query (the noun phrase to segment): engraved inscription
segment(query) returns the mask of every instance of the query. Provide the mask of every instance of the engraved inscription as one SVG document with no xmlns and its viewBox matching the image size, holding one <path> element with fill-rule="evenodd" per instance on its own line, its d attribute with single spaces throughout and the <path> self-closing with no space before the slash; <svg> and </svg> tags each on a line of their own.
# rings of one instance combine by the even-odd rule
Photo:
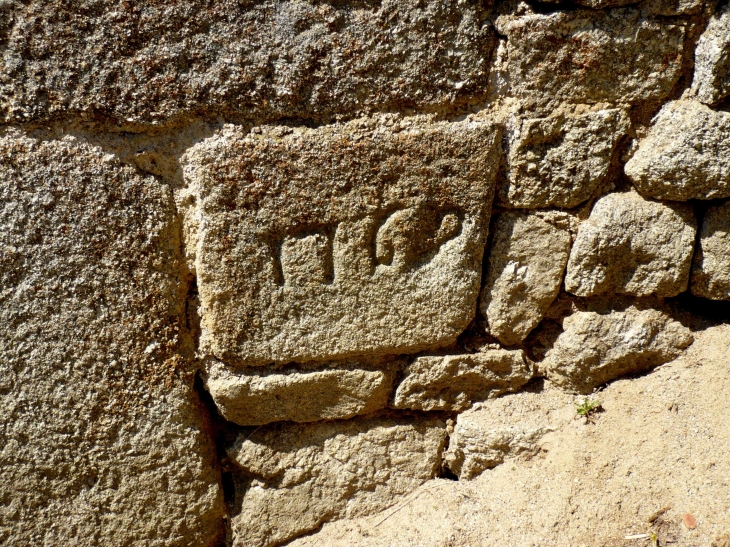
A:
<svg viewBox="0 0 730 547">
<path fill-rule="evenodd" d="M 395 265 L 405 267 L 419 266 L 430 262 L 437 253 L 442 245 L 460 234 L 462 221 L 458 213 L 454 212 L 437 212 L 428 207 L 416 207 L 407 209 L 396 210 L 386 218 L 377 231 L 375 238 L 375 258 L 377 264 L 387 266 Z"/>
<path fill-rule="evenodd" d="M 285 236 L 282 240 L 280 246 L 280 262 L 283 284 L 302 286 L 310 284 L 331 284 L 334 280 L 332 237 L 332 230 L 318 231 Z"/>
</svg>

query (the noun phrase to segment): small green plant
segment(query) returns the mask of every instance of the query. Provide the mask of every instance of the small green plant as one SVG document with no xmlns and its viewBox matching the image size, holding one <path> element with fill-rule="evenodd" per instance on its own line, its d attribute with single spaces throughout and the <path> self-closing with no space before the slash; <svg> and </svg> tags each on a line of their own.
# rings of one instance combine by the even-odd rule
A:
<svg viewBox="0 0 730 547">
<path fill-rule="evenodd" d="M 584 418 L 590 420 L 596 412 L 597 412 L 602 408 L 599 400 L 586 397 L 580 404 L 576 403 L 575 405 L 577 417 Z"/>
</svg>

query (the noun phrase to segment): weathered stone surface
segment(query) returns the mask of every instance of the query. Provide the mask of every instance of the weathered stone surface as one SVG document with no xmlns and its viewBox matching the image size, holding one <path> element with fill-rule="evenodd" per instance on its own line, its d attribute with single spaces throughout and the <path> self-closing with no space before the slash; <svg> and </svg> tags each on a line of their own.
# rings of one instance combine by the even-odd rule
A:
<svg viewBox="0 0 730 547">
<path fill-rule="evenodd" d="M 504 462 L 505 458 L 518 455 L 525 452 L 532 453 L 540 451 L 539 441 L 545 434 L 558 428 L 573 417 L 566 414 L 565 407 L 571 396 L 558 390 L 545 390 L 538 393 L 524 392 L 513 394 L 476 404 L 473 408 L 458 415 L 454 429 L 450 436 L 448 449 L 444 452 L 444 466 L 461 479 L 473 479 L 487 469 L 492 468 Z M 566 409 L 571 414 L 572 405 Z"/>
<path fill-rule="evenodd" d="M 199 219 L 195 258 L 201 302 L 201 351 L 227 362 L 253 365 L 338 359 L 356 355 L 412 352 L 452 343 L 473 318 L 480 284 L 482 258 L 497 165 L 500 133 L 493 125 L 469 121 L 425 124 L 411 119 L 385 117 L 311 129 L 263 128 L 249 134 L 232 127 L 192 148 L 185 157 L 185 174 L 198 209 L 187 217 Z"/>
<path fill-rule="evenodd" d="M 509 207 L 529 208 L 554 206 L 570 208 L 576 206 L 589 198 L 606 176 L 618 140 L 629 128 L 629 119 L 625 112 L 619 109 L 608 109 L 579 114 L 559 114 L 544 118 L 517 120 L 509 134 L 509 145 L 507 179 L 500 189 L 499 200 L 502 205 Z"/>
<path fill-rule="evenodd" d="M 642 18 L 638 10 L 629 7 L 603 11 L 595 11 L 583 9 L 545 14 L 531 14 L 523 16 L 502 16 L 495 22 L 499 32 L 507 36 L 508 75 L 511 95 L 524 99 L 527 106 L 544 105 L 560 102 L 593 104 L 603 102 L 635 103 L 647 100 L 661 100 L 669 94 L 680 77 L 686 29 L 680 24 L 666 23 Z"/>
<path fill-rule="evenodd" d="M 695 49 L 695 71 L 692 84 L 692 90 L 699 101 L 708 104 L 715 104 L 730 95 L 730 5 L 726 1 L 723 7 L 711 18 Z"/>
<path fill-rule="evenodd" d="M 378 512 L 398 501 L 398 497 L 413 490 L 437 474 L 446 437 L 445 423 L 435 418 L 390 418 L 378 417 L 300 425 L 277 424 L 259 430 L 249 437 L 242 434 L 228 453 L 230 457 L 252 481 L 242 500 L 240 512 L 232 518 L 233 547 L 254 545 L 262 547 L 277 545 L 317 528 L 321 523 L 345 517 L 349 518 Z"/>
<path fill-rule="evenodd" d="M 650 15 L 662 15 L 666 16 L 687 15 L 697 14 L 701 12 L 705 3 L 704 0 L 645 0 L 640 2 L 639 0 L 575 0 L 577 5 L 588 7 L 592 9 L 602 9 L 620 7 L 638 4 L 637 8 L 645 11 Z M 546 3 L 559 3 L 559 0 L 541 0 Z"/>
<path fill-rule="evenodd" d="M 333 363 L 324 368 L 310 369 L 258 369 L 236 370 L 218 361 L 211 360 L 206 367 L 205 384 L 223 417 L 242 426 L 258 425 L 279 421 L 309 422 L 326 419 L 347 419 L 359 414 L 371 413 L 386 406 L 391 395 L 395 373 L 395 363 L 378 363 L 365 368 L 359 363 Z"/>
<path fill-rule="evenodd" d="M 717 300 L 730 300 L 730 202 L 726 202 L 720 205 L 709 207 L 704 217 L 700 233 L 700 245 L 694 258 L 691 281 L 691 290 L 694 295 Z"/>
<path fill-rule="evenodd" d="M 500 213 L 494 225 L 494 235 L 489 255 L 484 287 L 480 301 L 481 312 L 487 319 L 489 332 L 506 345 L 519 344 L 540 321 L 559 292 L 570 251 L 572 239 L 569 229 L 570 220 L 567 214 L 553 212 L 528 214 L 512 212 Z"/>
<path fill-rule="evenodd" d="M 696 221 L 693 209 L 689 204 L 655 202 L 643 198 L 635 192 L 609 194 L 599 199 L 593 207 L 589 219 L 581 224 L 568 261 L 565 282 L 565 290 L 579 296 L 589 296 L 609 292 L 639 296 L 654 295 L 665 297 L 675 296 L 687 288 L 696 230 Z"/>
<path fill-rule="evenodd" d="M 666 104 L 655 119 L 647 137 L 642 140 L 637 151 L 625 166 L 625 172 L 641 193 L 654 198 L 680 201 L 729 197 L 730 190 L 730 114 L 713 110 L 697 101 L 681 100 Z"/>
<path fill-rule="evenodd" d="M 212 546 L 220 540 L 223 503 L 214 466 L 215 449 L 204 430 L 203 410 L 196 402 L 188 365 L 176 352 L 183 348 L 185 290 L 180 273 L 180 256 L 172 194 L 153 177 L 144 177 L 97 148 L 70 138 L 41 141 L 7 129 L 0 134 L 0 413 L 3 425 L 0 458 L 0 541 L 5 546 L 60 545 L 107 546 L 111 545 Z"/>
<path fill-rule="evenodd" d="M 459 411 L 470 407 L 473 401 L 485 400 L 518 389 L 533 377 L 532 365 L 527 361 L 522 350 L 509 350 L 495 349 L 472 354 L 418 357 L 405 368 L 403 378 L 397 388 L 393 404 L 394 408 L 421 410 L 450 410 Z"/>
<path fill-rule="evenodd" d="M 641 309 L 631 306 L 624 310 L 601 314 L 592 311 L 576 312 L 563 320 L 564 332 L 560 334 L 553 348 L 549 351 L 543 364 L 549 379 L 561 387 L 583 393 L 588 393 L 597 386 L 623 375 L 644 371 L 675 359 L 694 340 L 691 331 L 662 312 L 654 309 Z"/>
<path fill-rule="evenodd" d="M 463 4 L 452 0 L 430 0 L 417 5 L 396 0 L 353 3 L 266 0 L 258 2 L 223 1 L 212 4 L 203 1 L 111 3 L 101 0 L 74 2 L 40 1 L 15 2 L 6 34 L 0 71 L 0 120 L 13 121 L 41 120 L 65 112 L 108 115 L 117 119 L 147 123 L 187 114 L 325 117 L 335 114 L 348 115 L 379 108 L 391 109 L 445 105 L 472 100 L 485 90 L 494 40 L 492 27 L 486 22 L 491 2 Z"/>
</svg>

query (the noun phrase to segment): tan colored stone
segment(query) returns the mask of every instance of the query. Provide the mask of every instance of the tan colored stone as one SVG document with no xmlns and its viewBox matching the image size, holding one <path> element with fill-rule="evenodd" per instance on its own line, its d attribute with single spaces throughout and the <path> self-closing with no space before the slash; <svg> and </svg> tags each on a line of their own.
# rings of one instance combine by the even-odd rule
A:
<svg viewBox="0 0 730 547">
<path fill-rule="evenodd" d="M 642 194 L 659 199 L 682 201 L 693 199 L 706 199 L 730 197 L 730 164 L 727 160 L 730 155 L 730 114 L 713 110 L 697 101 L 681 100 L 666 104 L 655 119 L 647 137 L 641 141 L 638 150 L 625 166 L 625 172 L 635 186 Z"/>
<path fill-rule="evenodd" d="M 704 217 L 700 233 L 700 244 L 694 258 L 691 282 L 691 291 L 695 295 L 716 300 L 730 300 L 730 202 L 725 202 L 719 205 L 709 207 Z"/>
<path fill-rule="evenodd" d="M 403 409 L 426 410 L 450 410 L 459 411 L 470 407 L 472 402 L 486 399 L 519 389 L 533 377 L 532 365 L 527 361 L 522 350 L 511 351 L 498 349 L 471 354 L 418 357 L 405 368 L 403 378 L 396 390 L 393 407 Z"/>
<path fill-rule="evenodd" d="M 471 102 L 485 90 L 495 33 L 486 20 L 492 3 L 461 4 L 447 0 L 428 0 L 420 4 L 395 0 L 379 2 L 333 3 L 264 0 L 259 2 L 160 2 L 145 0 L 128 3 L 95 1 L 73 2 L 37 0 L 15 3 L 4 41 L 0 27 L 3 61 L 0 65 L 0 119 L 7 123 L 40 120 L 66 114 L 93 116 L 101 114 L 122 122 L 153 123 L 192 115 L 323 118 L 335 115 L 349 116 L 377 109 L 447 106 Z"/>
<path fill-rule="evenodd" d="M 543 365 L 550 380 L 561 387 L 582 393 L 589 393 L 592 389 L 621 376 L 647 370 L 675 359 L 693 342 L 693 336 L 688 329 L 659 310 L 651 309 L 641 309 L 631 306 L 624 310 L 600 314 L 592 311 L 576 312 L 563 320 L 564 332 L 560 334 L 553 348 L 548 352 Z"/>
<path fill-rule="evenodd" d="M 539 441 L 544 435 L 565 425 L 574 416 L 565 414 L 565 406 L 572 396 L 554 389 L 540 392 L 524 392 L 513 394 L 476 404 L 473 408 L 458 415 L 454 429 L 450 436 L 448 448 L 444 455 L 444 465 L 461 480 L 469 480 L 475 478 L 485 470 L 492 468 L 504 462 L 505 458 L 513 457 L 522 453 L 535 453 L 540 451 Z"/>
<path fill-rule="evenodd" d="M 544 118 L 517 120 L 508 135 L 509 145 L 507 179 L 500 189 L 499 200 L 502 205 L 509 207 L 531 208 L 552 206 L 572 208 L 587 200 L 606 177 L 617 142 L 627 131 L 630 125 L 628 117 L 621 109 L 608 109 L 576 115 L 559 114 Z"/>
<path fill-rule="evenodd" d="M 730 4 L 725 3 L 710 20 L 695 49 L 695 71 L 692 84 L 692 90 L 699 101 L 711 105 L 720 102 L 730 94 Z"/>
<path fill-rule="evenodd" d="M 654 295 L 665 297 L 675 296 L 687 289 L 696 230 L 696 222 L 693 209 L 689 204 L 655 202 L 643 198 L 635 192 L 609 194 L 599 199 L 594 206 L 588 219 L 581 224 L 568 262 L 565 283 L 566 291 L 579 296 L 589 296 L 609 292 L 639 296 Z"/>
<path fill-rule="evenodd" d="M 251 435 L 241 434 L 235 444 L 228 451 L 229 456 L 242 471 L 253 479 L 241 502 L 240 512 L 232 517 L 233 547 L 253 546 L 264 547 L 278 545 L 317 528 L 324 522 L 370 514 L 383 510 L 437 474 L 446 438 L 445 424 L 438 419 L 429 417 L 367 418 L 360 417 L 353 420 L 298 425 L 278 424 L 259 429 Z"/>
<path fill-rule="evenodd" d="M 528 214 L 512 212 L 500 213 L 494 227 L 494 235 L 489 255 L 484 287 L 480 301 L 481 312 L 487 318 L 489 332 L 507 346 L 519 344 L 540 321 L 559 292 L 572 241 L 569 229 L 570 220 L 567 214 L 559 213 L 546 213 Z"/>
<path fill-rule="evenodd" d="M 215 448 L 205 429 L 204 411 L 193 392 L 191 363 L 176 353 L 185 350 L 185 295 L 172 192 L 152 176 L 143 176 L 98 148 L 68 137 L 61 140 L 35 140 L 16 130 L 0 131 L 0 376 L 0 412 L 3 428 L 0 450 L 0 544 L 8 547 L 146 545 L 168 546 L 214 546 L 221 540 L 224 510 L 215 463 Z"/>
<path fill-rule="evenodd" d="M 359 414 L 371 413 L 386 406 L 392 391 L 396 362 L 384 362 L 371 364 L 338 362 L 314 369 L 255 369 L 237 370 L 218 361 L 212 360 L 206 366 L 205 385 L 223 417 L 242 426 L 260 425 L 278 421 L 308 422 L 327 419 L 347 419 Z"/>
<path fill-rule="evenodd" d="M 528 108 L 543 107 L 564 102 L 592 104 L 606 102 L 635 103 L 648 100 L 660 100 L 668 96 L 681 75 L 685 30 L 681 24 L 668 23 L 642 18 L 638 10 L 630 8 L 620 8 L 602 11 L 581 9 L 544 14 L 530 14 L 522 16 L 500 16 L 495 24 L 500 33 L 507 36 L 507 75 L 511 94 L 524 100 Z"/>
<path fill-rule="evenodd" d="M 498 160 L 500 133 L 493 125 L 479 122 L 431 123 L 389 116 L 314 129 L 260 128 L 248 134 L 232 127 L 192 148 L 183 159 L 185 175 L 196 201 L 196 210 L 187 217 L 199 219 L 194 253 L 201 301 L 202 332 L 201 351 L 231 364 L 255 365 L 337 359 L 366 354 L 393 354 L 418 351 L 452 343 L 473 318 L 480 284 L 482 258 Z"/>
</svg>

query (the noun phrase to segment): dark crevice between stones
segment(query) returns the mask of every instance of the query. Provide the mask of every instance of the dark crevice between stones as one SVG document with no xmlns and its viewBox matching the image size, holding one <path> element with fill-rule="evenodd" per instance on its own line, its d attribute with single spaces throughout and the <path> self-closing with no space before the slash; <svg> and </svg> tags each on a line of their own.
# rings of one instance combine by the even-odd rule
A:
<svg viewBox="0 0 730 547">
<path fill-rule="evenodd" d="M 231 534 L 231 518 L 236 508 L 240 508 L 240 500 L 236 496 L 239 491 L 238 483 L 247 480 L 237 475 L 234 467 L 228 464 L 225 449 L 225 437 L 224 433 L 227 427 L 227 423 L 219 414 L 216 406 L 211 396 L 205 388 L 201 374 L 199 372 L 195 374 L 194 389 L 198 397 L 206 425 L 210 444 L 215 447 L 217 469 L 220 481 L 219 485 L 223 494 L 227 512 L 221 523 L 221 532 L 217 547 L 230 547 L 232 539 Z"/>
</svg>

